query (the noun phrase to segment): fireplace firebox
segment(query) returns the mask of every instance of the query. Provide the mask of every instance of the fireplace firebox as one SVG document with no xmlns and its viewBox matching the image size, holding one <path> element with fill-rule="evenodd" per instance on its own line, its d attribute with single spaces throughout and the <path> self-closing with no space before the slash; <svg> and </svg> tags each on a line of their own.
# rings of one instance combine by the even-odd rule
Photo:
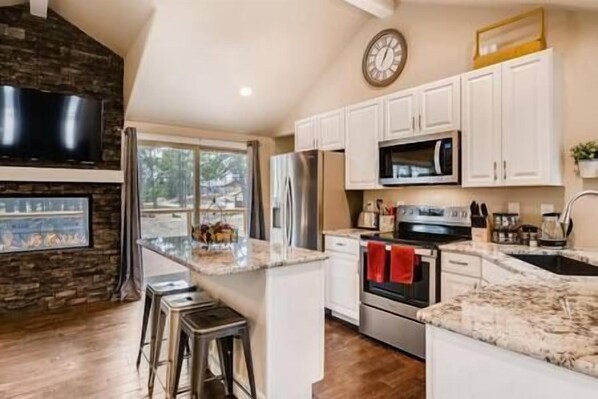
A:
<svg viewBox="0 0 598 399">
<path fill-rule="evenodd" d="M 0 196 L 0 253 L 8 253 L 38 251 L 73 248 L 92 247 L 92 235 L 90 219 L 92 205 L 90 196 L 13 196 Z"/>
</svg>

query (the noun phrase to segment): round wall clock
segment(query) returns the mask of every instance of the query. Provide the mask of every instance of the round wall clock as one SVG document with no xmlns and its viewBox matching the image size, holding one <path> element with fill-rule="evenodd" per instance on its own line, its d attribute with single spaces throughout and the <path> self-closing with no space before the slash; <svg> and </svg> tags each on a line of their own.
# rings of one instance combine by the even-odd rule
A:
<svg viewBox="0 0 598 399">
<path fill-rule="evenodd" d="M 405 66 L 407 58 L 407 44 L 403 35 L 397 29 L 386 29 L 377 34 L 369 43 L 363 57 L 362 68 L 363 74 L 366 80 L 372 85 L 378 87 L 388 86 L 396 80 L 403 70 Z"/>
</svg>

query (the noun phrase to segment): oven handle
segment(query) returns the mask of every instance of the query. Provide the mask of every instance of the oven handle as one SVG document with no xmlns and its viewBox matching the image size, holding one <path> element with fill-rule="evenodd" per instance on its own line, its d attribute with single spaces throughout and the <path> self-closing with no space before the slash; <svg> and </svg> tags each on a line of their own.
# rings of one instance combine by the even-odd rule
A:
<svg viewBox="0 0 598 399">
<path fill-rule="evenodd" d="M 415 255 L 416 255 L 428 258 L 435 258 L 437 255 L 437 251 L 435 250 L 423 248 L 415 248 Z M 364 253 L 367 253 L 367 241 L 362 241 L 361 240 L 360 245 L 363 249 Z M 385 249 L 388 251 L 392 250 L 391 249 L 391 245 L 386 245 Z"/>
<path fill-rule="evenodd" d="M 443 173 L 441 165 L 440 158 L 442 144 L 442 140 L 438 140 L 436 143 L 435 147 L 434 158 L 434 162 L 436 174 L 441 176 Z"/>
</svg>

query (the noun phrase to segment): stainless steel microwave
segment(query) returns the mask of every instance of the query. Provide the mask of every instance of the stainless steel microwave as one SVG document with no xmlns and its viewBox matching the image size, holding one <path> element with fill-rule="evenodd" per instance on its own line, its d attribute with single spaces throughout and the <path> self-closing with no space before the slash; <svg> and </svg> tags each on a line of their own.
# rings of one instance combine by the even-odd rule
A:
<svg viewBox="0 0 598 399">
<path fill-rule="evenodd" d="M 379 143 L 379 180 L 381 185 L 386 186 L 421 185 L 428 184 L 460 184 L 460 133 L 456 131 L 446 133 L 416 136 Z"/>
</svg>

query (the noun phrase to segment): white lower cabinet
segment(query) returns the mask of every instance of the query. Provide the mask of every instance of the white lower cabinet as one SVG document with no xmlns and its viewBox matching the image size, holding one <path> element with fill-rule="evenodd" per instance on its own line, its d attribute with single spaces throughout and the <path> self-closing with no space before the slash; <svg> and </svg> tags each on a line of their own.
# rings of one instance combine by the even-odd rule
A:
<svg viewBox="0 0 598 399">
<path fill-rule="evenodd" d="M 444 302 L 450 300 L 456 296 L 466 293 L 477 288 L 480 284 L 480 279 L 478 278 L 443 272 L 441 274 L 441 301 Z"/>
<path fill-rule="evenodd" d="M 445 302 L 457 296 L 487 285 L 502 284 L 506 284 L 513 281 L 514 273 L 485 259 L 476 256 L 454 253 L 442 253 L 441 278 L 441 301 Z"/>
<path fill-rule="evenodd" d="M 326 263 L 325 272 L 326 285 L 325 286 L 325 307 L 330 310 L 334 316 L 356 325 L 359 324 L 359 251 L 358 246 L 352 245 L 358 240 L 346 239 L 340 239 L 337 237 L 327 237 L 326 242 L 326 252 L 329 257 Z M 343 245 L 341 251 L 337 250 L 340 240 L 345 240 L 347 243 Z M 335 247 L 328 247 L 331 238 L 334 239 Z M 356 251 L 352 250 L 356 247 Z"/>
</svg>

